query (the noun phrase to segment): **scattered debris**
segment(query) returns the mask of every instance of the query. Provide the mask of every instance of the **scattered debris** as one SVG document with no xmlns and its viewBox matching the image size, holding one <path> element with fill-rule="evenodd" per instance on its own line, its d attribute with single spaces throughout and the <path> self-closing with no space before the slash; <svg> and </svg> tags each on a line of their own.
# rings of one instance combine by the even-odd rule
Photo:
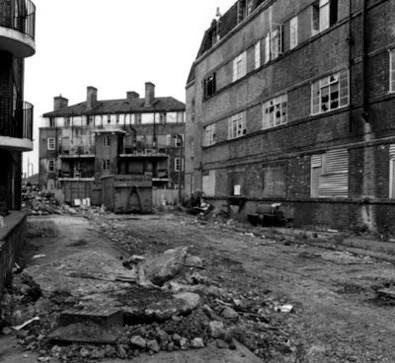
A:
<svg viewBox="0 0 395 363">
<path fill-rule="evenodd" d="M 286 313 L 290 313 L 292 312 L 294 308 L 293 305 L 289 304 L 285 304 L 287 305 L 278 306 L 274 309 L 278 312 Z"/>
<path fill-rule="evenodd" d="M 25 328 L 31 324 L 36 321 L 39 321 L 40 319 L 39 317 L 35 317 L 18 326 L 13 327 L 14 330 L 19 331 Z"/>
</svg>

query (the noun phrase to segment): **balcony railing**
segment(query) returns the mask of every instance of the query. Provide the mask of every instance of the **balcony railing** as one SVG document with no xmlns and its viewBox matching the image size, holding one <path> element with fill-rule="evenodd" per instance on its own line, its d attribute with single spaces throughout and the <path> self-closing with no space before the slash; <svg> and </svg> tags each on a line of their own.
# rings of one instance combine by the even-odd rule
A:
<svg viewBox="0 0 395 363">
<path fill-rule="evenodd" d="M 7 15 L 5 16 L 3 21 L 0 21 L 0 26 L 12 29 L 22 33 L 28 36 L 34 40 L 35 38 L 35 28 L 36 12 L 36 8 L 33 2 L 29 0 L 25 0 L 23 1 L 18 1 L 19 5 L 18 9 L 14 15 L 7 18 Z"/>
<path fill-rule="evenodd" d="M 0 98 L 0 136 L 5 136 L 15 138 L 33 140 L 33 105 L 27 102 L 17 101 L 7 98 Z"/>
</svg>

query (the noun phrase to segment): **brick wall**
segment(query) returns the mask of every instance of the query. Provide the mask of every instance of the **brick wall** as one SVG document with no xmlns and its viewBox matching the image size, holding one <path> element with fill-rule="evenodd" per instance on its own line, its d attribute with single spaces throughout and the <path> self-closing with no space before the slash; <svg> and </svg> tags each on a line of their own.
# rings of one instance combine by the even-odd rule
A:
<svg viewBox="0 0 395 363">
<path fill-rule="evenodd" d="M 187 178 L 191 191 L 201 188 L 202 175 L 213 169 L 216 173 L 216 197 L 232 195 L 234 184 L 240 184 L 242 195 L 251 200 L 269 197 L 265 193 L 264 169 L 272 165 L 281 165 L 285 173 L 285 190 L 283 202 L 297 210 L 296 224 L 325 224 L 339 227 L 362 222 L 363 200 L 368 195 L 371 199 L 372 207 L 379 219 L 381 229 L 392 214 L 392 203 L 389 199 L 389 143 L 395 143 L 395 138 L 380 141 L 376 139 L 394 137 L 395 96 L 389 93 L 389 62 L 388 47 L 393 46 L 395 39 L 394 23 L 395 17 L 395 4 L 391 1 L 372 0 L 368 2 L 369 9 L 367 19 L 368 38 L 367 83 L 369 106 L 369 126 L 361 120 L 362 100 L 362 55 L 361 0 L 352 2 L 353 17 L 350 28 L 348 1 L 339 1 L 339 21 L 329 29 L 311 38 L 311 1 L 276 0 L 273 9 L 273 23 L 285 24 L 298 13 L 299 23 L 299 46 L 293 50 L 287 48 L 289 38 L 285 37 L 285 52 L 282 56 L 257 70 L 253 70 L 253 45 L 267 33 L 267 15 L 264 11 L 248 20 L 206 55 L 197 60 L 194 65 L 196 80 L 187 86 L 187 138 L 194 141 L 194 151 L 187 150 Z M 310 199 L 311 155 L 325 151 L 329 148 L 344 148 L 349 150 L 349 200 L 314 200 Z M 311 82 L 343 69 L 350 69 L 350 106 L 342 109 L 311 117 Z M 262 131 L 262 103 L 282 93 L 288 93 L 288 124 Z M 247 135 L 237 140 L 228 140 L 228 117 L 241 111 L 247 111 Z M 232 84 L 232 59 L 246 49 L 249 75 Z M 207 101 L 203 99 L 203 79 L 214 70 L 217 74 L 218 93 Z M 202 147 L 203 126 L 215 122 L 217 143 L 209 147 Z M 337 220 L 340 213 L 344 213 L 344 221 Z M 192 106 L 196 112 L 192 122 Z M 372 144 L 365 143 L 370 140 L 377 140 Z M 351 44 L 349 31 L 353 35 Z"/>
</svg>

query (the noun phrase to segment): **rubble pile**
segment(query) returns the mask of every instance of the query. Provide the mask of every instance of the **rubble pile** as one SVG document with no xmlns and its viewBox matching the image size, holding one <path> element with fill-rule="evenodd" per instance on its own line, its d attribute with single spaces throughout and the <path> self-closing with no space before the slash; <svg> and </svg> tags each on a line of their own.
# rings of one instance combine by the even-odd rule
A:
<svg viewBox="0 0 395 363">
<path fill-rule="evenodd" d="M 276 361 L 279 355 L 295 356 L 297 350 L 281 326 L 281 304 L 271 299 L 269 295 L 265 298 L 257 291 L 246 294 L 232 293 L 210 279 L 202 259 L 188 253 L 188 247 L 179 247 L 157 255 L 145 256 L 133 255 L 123 262 L 129 277 L 118 278 L 122 283 L 121 288 L 87 293 L 67 290 L 41 291 L 38 286 L 25 272 L 16 276 L 14 280 L 12 312 L 8 314 L 10 328 L 3 329 L 4 334 L 16 333 L 20 342 L 27 350 L 38 351 L 43 362 L 53 356 L 63 362 L 85 362 L 106 358 L 132 358 L 144 353 L 154 354 L 163 351 L 171 352 L 177 350 L 200 349 L 212 344 L 220 349 L 236 349 L 236 344 L 242 343 L 262 359 Z M 116 283 L 116 279 L 100 275 L 94 279 Z M 84 273 L 83 278 L 94 278 Z"/>
</svg>

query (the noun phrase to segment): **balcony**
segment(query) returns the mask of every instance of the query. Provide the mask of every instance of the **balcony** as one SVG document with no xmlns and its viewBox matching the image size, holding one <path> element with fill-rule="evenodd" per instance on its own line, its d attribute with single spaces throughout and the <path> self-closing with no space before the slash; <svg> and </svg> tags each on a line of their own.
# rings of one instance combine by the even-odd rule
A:
<svg viewBox="0 0 395 363">
<path fill-rule="evenodd" d="M 5 15 L 0 18 L 0 49 L 12 53 L 15 57 L 22 58 L 32 56 L 35 52 L 35 24 L 36 6 L 29 0 L 19 1 L 19 5 L 18 9 L 14 11 L 14 14 Z"/>
<path fill-rule="evenodd" d="M 33 151 L 33 105 L 27 102 L 15 101 L 11 99 L 0 99 L 0 148 L 18 151 Z"/>
<path fill-rule="evenodd" d="M 149 149 L 134 147 L 125 147 L 122 154 L 119 156 L 122 158 L 146 159 L 166 159 L 168 158 L 168 154 L 159 151 L 154 149 Z"/>
<path fill-rule="evenodd" d="M 81 170 L 79 171 L 75 170 L 69 172 L 63 171 L 59 171 L 58 177 L 60 182 L 61 181 L 82 181 L 89 182 L 94 181 L 94 172 L 90 171 Z"/>
<path fill-rule="evenodd" d="M 59 154 L 61 159 L 94 159 L 95 157 L 95 150 L 94 146 L 90 145 L 79 146 L 63 145 L 59 147 Z"/>
</svg>

